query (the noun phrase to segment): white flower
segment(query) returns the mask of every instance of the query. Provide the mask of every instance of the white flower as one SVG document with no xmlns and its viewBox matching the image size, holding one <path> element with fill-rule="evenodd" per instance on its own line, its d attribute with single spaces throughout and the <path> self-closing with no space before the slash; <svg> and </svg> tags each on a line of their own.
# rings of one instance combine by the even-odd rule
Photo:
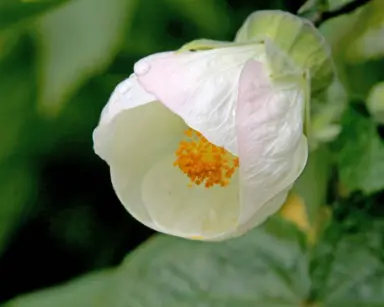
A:
<svg viewBox="0 0 384 307">
<path fill-rule="evenodd" d="M 220 240 L 238 235 L 263 222 L 280 208 L 293 184 L 304 168 L 308 153 L 307 139 L 303 133 L 304 114 L 310 88 L 307 72 L 294 66 L 287 55 L 270 41 L 266 40 L 246 44 L 212 43 L 213 49 L 193 51 L 168 52 L 151 55 L 136 63 L 134 69 L 135 73 L 118 85 L 102 113 L 100 122 L 93 135 L 95 152 L 110 165 L 112 184 L 120 200 L 131 214 L 144 224 L 158 231 L 176 236 L 206 240 Z M 280 71 L 273 70 L 277 62 Z"/>
</svg>

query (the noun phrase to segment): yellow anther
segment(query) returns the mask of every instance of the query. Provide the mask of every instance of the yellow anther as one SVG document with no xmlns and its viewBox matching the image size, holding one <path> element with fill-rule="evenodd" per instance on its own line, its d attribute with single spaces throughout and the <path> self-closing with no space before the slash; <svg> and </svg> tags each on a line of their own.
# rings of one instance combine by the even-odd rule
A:
<svg viewBox="0 0 384 307">
<path fill-rule="evenodd" d="M 211 143 L 200 133 L 190 128 L 185 131 L 186 139 L 181 141 L 178 148 L 175 153 L 176 155 L 176 159 L 173 165 L 180 168 L 191 180 L 191 186 L 203 184 L 208 188 L 217 185 L 224 187 L 228 185 L 232 176 L 238 167 L 239 165 L 239 159 L 231 154 L 222 147 L 219 147 Z"/>
</svg>

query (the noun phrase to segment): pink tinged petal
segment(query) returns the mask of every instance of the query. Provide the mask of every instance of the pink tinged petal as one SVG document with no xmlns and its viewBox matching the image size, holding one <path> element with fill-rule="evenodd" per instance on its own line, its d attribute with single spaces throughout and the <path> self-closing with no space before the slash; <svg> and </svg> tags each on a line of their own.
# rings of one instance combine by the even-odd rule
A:
<svg viewBox="0 0 384 307">
<path fill-rule="evenodd" d="M 261 45 L 252 45 L 248 46 L 220 48 L 212 50 L 195 52 L 169 53 L 160 57 L 149 57 L 138 62 L 135 67 L 151 66 L 144 74 L 135 70 L 139 81 L 146 90 L 154 95 L 171 110 L 182 118 L 192 128 L 200 132 L 211 142 L 218 146 L 223 146 L 232 153 L 237 154 L 235 124 L 235 107 L 237 99 L 237 87 L 241 70 L 246 60 L 260 53 Z"/>
<path fill-rule="evenodd" d="M 236 121 L 240 167 L 240 190 L 241 214 L 239 223 L 250 228 L 264 222 L 267 217 L 277 211 L 283 203 L 290 188 L 302 171 L 306 163 L 308 152 L 307 141 L 303 133 L 303 113 L 305 94 L 305 89 L 297 78 L 287 82 L 282 86 L 272 85 L 268 73 L 262 63 L 251 60 L 246 63 L 240 77 L 239 96 L 236 113 Z"/>
</svg>

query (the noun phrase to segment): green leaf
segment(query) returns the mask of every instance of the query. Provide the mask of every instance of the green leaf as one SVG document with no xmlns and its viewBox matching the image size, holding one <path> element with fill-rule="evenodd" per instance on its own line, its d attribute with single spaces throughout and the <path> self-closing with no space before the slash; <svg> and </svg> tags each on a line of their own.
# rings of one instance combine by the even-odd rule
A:
<svg viewBox="0 0 384 307">
<path fill-rule="evenodd" d="M 195 242 L 162 235 L 156 236 L 130 255 L 116 271 L 113 280 L 105 279 L 106 288 L 101 287 L 97 289 L 93 293 L 81 294 L 73 288 L 72 294 L 73 300 L 77 294 L 80 301 L 71 301 L 71 306 L 144 306 L 148 307 L 155 306 L 218 306 L 222 307 L 227 306 L 299 307 L 307 295 L 309 284 L 306 259 L 299 246 L 295 241 L 280 239 L 262 229 L 258 228 L 247 235 L 237 239 L 219 243 Z M 63 293 L 70 295 L 69 285 L 62 288 L 40 296 L 42 302 L 47 297 L 51 298 L 49 303 L 39 305 L 36 299 L 35 305 L 28 304 L 29 296 L 12 301 L 7 307 L 50 306 L 65 306 L 62 302 Z M 81 305 L 80 300 L 85 295 L 91 296 L 88 300 L 98 303 Z"/>
<path fill-rule="evenodd" d="M 126 259 L 119 271 L 119 280 L 127 286 L 119 289 L 117 296 L 143 306 L 158 306 L 159 297 L 164 306 L 196 306 L 200 305 L 215 306 L 300 306 L 300 302 L 306 297 L 309 283 L 308 279 L 306 261 L 297 242 L 280 239 L 266 232 L 262 228 L 258 228 L 247 235 L 237 239 L 219 243 L 211 243 L 192 242 L 165 236 L 158 237 L 145 245 Z M 127 296 L 126 289 L 130 290 Z"/>
<path fill-rule="evenodd" d="M 346 50 L 346 61 L 353 63 L 361 63 L 368 60 L 377 60 L 384 57 L 384 40 L 382 39 L 384 36 L 384 8 L 382 0 L 372 0 L 369 4 L 364 7 L 364 12 L 361 18 L 364 18 L 364 23 L 361 24 L 359 31 L 350 45 Z"/>
<path fill-rule="evenodd" d="M 35 146 L 41 142 L 42 137 L 34 135 L 35 129 L 33 98 L 35 97 L 33 72 L 34 68 L 31 59 L 29 46 L 20 36 L 19 40 L 9 49 L 5 53 L 0 55 L 0 95 L 1 99 L 0 106 L 0 254 L 3 252 L 10 240 L 13 233 L 22 223 L 29 214 L 30 208 L 34 201 L 36 182 L 35 174 L 30 165 L 31 156 L 30 143 Z M 12 36 L 13 32 L 6 32 Z"/>
<path fill-rule="evenodd" d="M 363 63 L 357 64 L 345 64 L 344 73 L 346 77 L 345 80 L 345 84 L 351 96 L 357 99 L 366 100 L 370 90 L 375 84 L 383 80 L 384 80 L 384 60 L 372 60 Z"/>
<path fill-rule="evenodd" d="M 209 37 L 215 37 L 222 36 L 229 33 L 230 29 L 231 21 L 228 17 L 228 12 L 226 6 L 219 1 L 213 0 L 195 1 L 197 0 L 164 0 L 165 3 L 175 9 L 180 15 L 196 25 L 198 29 L 205 33 Z"/>
<path fill-rule="evenodd" d="M 334 82 L 320 95 L 312 97 L 311 102 L 311 112 L 310 131 L 308 139 L 311 151 L 316 149 L 323 144 L 332 142 L 337 138 L 341 131 L 340 120 L 348 102 L 347 93 L 339 80 L 335 78 Z"/>
<path fill-rule="evenodd" d="M 322 302 L 321 307 L 374 307 L 383 306 L 384 300 L 384 264 L 382 251 L 383 227 L 382 222 L 372 222 L 366 227 L 361 227 L 355 235 L 347 234 L 339 222 L 335 221 L 323 234 L 322 239 L 312 251 L 312 257 L 310 273 L 312 282 L 311 293 L 311 297 L 317 301 Z"/>
<path fill-rule="evenodd" d="M 368 248 L 367 243 L 372 239 L 369 233 L 366 233 L 344 238 L 338 243 L 336 248 L 333 252 L 329 274 L 323 290 L 326 294 L 325 305 L 330 307 L 349 306 L 353 307 L 358 306 L 365 307 L 384 306 L 384 263 Z"/>
<path fill-rule="evenodd" d="M 350 96 L 365 100 L 371 87 L 384 78 L 384 64 L 380 57 L 372 56 L 368 56 L 356 58 L 354 53 L 357 45 L 361 46 L 358 40 L 362 40 L 366 43 L 365 39 L 369 29 L 376 29 L 377 19 L 383 14 L 383 10 L 376 6 L 382 6 L 382 1 L 378 0 L 378 2 L 372 1 L 349 14 L 342 15 L 327 21 L 320 26 L 320 30 L 332 48 L 332 53 L 338 70 L 339 76 L 343 84 L 348 91 Z M 377 42 L 373 48 L 364 45 L 366 49 L 379 51 L 382 40 L 368 37 L 371 42 Z"/>
<path fill-rule="evenodd" d="M 310 20 L 313 20 L 318 13 L 321 12 L 328 11 L 329 9 L 327 0 L 307 0 L 299 9 L 297 12 L 300 16 L 306 18 Z"/>
<path fill-rule="evenodd" d="M 35 17 L 48 11 L 68 1 L 69 0 L 44 0 L 37 2 L 30 2 L 14 0 L 3 0 L 0 6 L 0 28 L 2 29 L 13 26 L 18 23 L 30 18 Z"/>
<path fill-rule="evenodd" d="M 0 63 L 0 95 L 1 99 L 0 108 L 0 163 L 15 153 L 20 146 L 24 145 L 22 141 L 27 130 L 29 131 L 33 130 L 28 125 L 33 115 L 33 100 L 31 99 L 34 95 L 33 84 L 33 79 L 31 75 L 31 67 L 28 62 L 19 53 L 19 51 L 14 51 L 13 55 L 3 59 Z M 23 155 L 23 152 L 19 152 L 18 155 Z"/>
<path fill-rule="evenodd" d="M 321 8 L 327 7 L 327 0 L 308 0 L 298 9 L 297 13 L 301 15 L 309 13 L 316 10 L 317 11 Z"/>
<path fill-rule="evenodd" d="M 18 31 L 14 28 L 9 28 L 11 29 L 4 29 L 0 30 L 0 61 L 3 61 L 6 57 L 10 55 L 20 39 L 20 36 Z"/>
<path fill-rule="evenodd" d="M 356 0 L 327 0 L 328 2 L 328 10 L 332 10 L 330 11 L 336 10 L 347 4 L 352 2 Z"/>
<path fill-rule="evenodd" d="M 109 284 L 113 280 L 114 274 L 114 270 L 106 271 L 90 274 L 63 285 L 59 287 L 21 296 L 5 305 L 7 307 L 68 307 L 86 307 L 109 306 L 106 300 L 106 295 Z"/>
<path fill-rule="evenodd" d="M 59 111 L 63 104 L 87 79 L 104 70 L 110 63 L 117 53 L 123 41 L 127 23 L 134 10 L 135 0 L 78 0 L 72 1 L 56 10 L 51 12 L 43 17 L 35 30 L 38 34 L 40 67 L 40 106 L 45 114 L 52 115 Z"/>
<path fill-rule="evenodd" d="M 342 122 L 343 126 L 343 130 L 334 148 L 337 152 L 337 164 L 341 182 L 350 190 L 360 190 L 366 193 L 372 193 L 380 190 L 384 188 L 384 145 L 376 131 L 376 127 L 372 121 L 351 108 L 345 114 Z"/>
<path fill-rule="evenodd" d="M 384 285 L 378 278 L 380 276 L 384 279 L 383 271 L 383 267 L 380 268 L 380 264 L 379 259 L 374 258 L 367 249 L 362 248 L 361 242 L 351 242 L 341 242 L 336 252 L 332 267 L 332 271 L 328 279 L 326 289 L 328 302 L 341 302 L 344 300 L 351 302 L 359 300 L 368 301 L 373 298 L 378 297 L 383 293 L 374 291 L 379 289 L 377 286 Z M 368 286 L 371 281 L 374 286 L 367 294 L 364 288 Z"/>
<path fill-rule="evenodd" d="M 371 235 L 352 237 L 343 237 L 337 242 L 323 240 L 314 251 L 314 261 L 310 272 L 308 256 L 293 237 L 278 236 L 261 226 L 242 237 L 218 243 L 195 242 L 163 235 L 155 236 L 134 252 L 116 269 L 87 276 L 62 286 L 19 297 L 9 302 L 5 307 L 91 306 L 95 307 L 102 306 L 118 307 L 123 306 L 181 306 L 185 307 L 194 306 L 286 307 L 319 306 L 329 307 L 344 306 L 382 306 L 383 298 L 383 264 L 371 249 L 380 249 L 380 244 Z M 268 228 L 276 226 L 267 222 Z M 367 245 L 367 241 L 376 243 Z"/>
</svg>

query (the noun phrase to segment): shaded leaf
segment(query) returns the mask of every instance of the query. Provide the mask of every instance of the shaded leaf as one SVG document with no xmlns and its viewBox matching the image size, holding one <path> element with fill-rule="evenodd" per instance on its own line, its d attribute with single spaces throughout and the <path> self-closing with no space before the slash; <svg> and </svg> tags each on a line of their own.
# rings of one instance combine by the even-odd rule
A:
<svg viewBox="0 0 384 307">
<path fill-rule="evenodd" d="M 12 0 L 3 0 L 0 4 L 0 28 L 4 28 L 12 26 L 31 17 L 35 17 L 52 9 L 70 0 L 44 0 L 37 2 L 31 2 Z"/>
<path fill-rule="evenodd" d="M 277 307 L 325 306 L 329 307 L 344 306 L 381 306 L 383 295 L 382 261 L 370 251 L 378 247 L 374 243 L 367 248 L 367 240 L 372 241 L 372 236 L 343 237 L 336 243 L 325 240 L 320 242 L 314 252 L 315 267 L 309 271 L 307 256 L 295 241 L 278 238 L 260 226 L 243 237 L 219 243 L 209 243 L 192 241 L 161 235 L 155 237 L 131 254 L 116 270 L 86 277 L 60 287 L 20 297 L 8 303 L 5 307 L 52 306 L 109 306 L 113 307 L 128 306 L 160 306 L 229 306 L 252 307 L 256 306 Z M 310 280 L 309 275 L 314 278 L 315 284 Z M 315 295 L 311 294 L 315 288 Z"/>
<path fill-rule="evenodd" d="M 228 13 L 226 7 L 220 1 L 214 0 L 194 1 L 196 0 L 165 0 L 165 4 L 166 3 L 176 9 L 184 17 L 195 24 L 200 30 L 210 37 L 216 37 L 221 36 L 228 33 L 231 25 L 231 21 L 228 17 Z"/>
<path fill-rule="evenodd" d="M 12 235 L 21 225 L 29 213 L 34 201 L 36 182 L 36 174 L 30 166 L 30 158 L 29 143 L 39 143 L 32 137 L 35 127 L 30 124 L 34 121 L 33 102 L 34 92 L 33 67 L 27 44 L 20 40 L 13 41 L 13 31 L 2 32 L 0 34 L 0 40 L 6 37 L 5 42 L 14 41 L 11 47 L 0 55 L 0 158 L 0 252 L 1 254 L 10 242 Z"/>
<path fill-rule="evenodd" d="M 25 166 L 7 162 L 7 165 L 3 164 L 0 164 L 0 255 L 10 241 L 13 231 L 19 227 L 21 223 L 28 214 L 33 204 L 34 196 L 34 191 L 36 183 L 33 174 L 30 169 Z"/>
<path fill-rule="evenodd" d="M 364 18 L 364 23 L 361 24 L 359 31 L 352 42 L 346 49 L 346 61 L 353 63 L 361 63 L 368 60 L 376 60 L 384 57 L 384 40 L 382 39 L 384 36 L 384 5 L 382 0 L 372 0 L 369 4 L 364 7 L 361 18 Z"/>
<path fill-rule="evenodd" d="M 0 62 L 0 95 L 1 99 L 0 104 L 0 161 L 8 158 L 17 151 L 18 147 L 22 146 L 22 140 L 26 130 L 32 130 L 29 126 L 33 108 L 31 96 L 32 98 L 34 94 L 33 85 L 33 79 L 30 70 L 31 66 L 29 60 L 25 61 L 19 51 L 15 51 Z M 23 155 L 23 152 L 19 152 L 18 155 Z"/>
<path fill-rule="evenodd" d="M 39 39 L 40 51 L 40 106 L 45 114 L 53 114 L 57 112 L 65 101 L 89 78 L 106 68 L 117 53 L 123 40 L 127 22 L 134 10 L 135 0 L 113 0 L 109 1 L 99 0 L 79 0 L 70 2 L 56 10 L 45 15 L 38 24 L 36 31 Z"/>
<path fill-rule="evenodd" d="M 60 307 L 88 307 L 107 306 L 106 300 L 106 290 L 108 287 L 110 281 L 112 281 L 114 270 L 106 271 L 90 274 L 58 287 L 30 294 L 24 295 L 6 304 L 6 307 L 53 307 L 51 306 Z"/>
<path fill-rule="evenodd" d="M 370 237 L 366 235 L 360 235 L 355 237 L 351 237 L 342 240 L 338 243 L 337 248 L 334 252 L 334 258 L 331 270 L 324 289 L 323 289 L 326 294 L 326 302 L 325 306 L 362 306 L 371 307 L 384 305 L 384 263 L 377 257 L 367 247 Z"/>
<path fill-rule="evenodd" d="M 379 236 L 380 230 L 373 224 L 354 235 L 347 235 L 337 222 L 331 225 L 326 231 L 312 252 L 313 255 L 310 272 L 312 283 L 311 294 L 316 300 L 322 302 L 321 306 L 332 307 L 342 306 L 365 307 L 383 306 L 384 300 L 383 292 L 384 268 L 383 258 L 379 255 L 382 248 Z"/>
<path fill-rule="evenodd" d="M 112 281 L 108 278 L 108 286 L 92 294 L 93 300 L 97 297 L 101 306 L 159 306 L 254 306 L 277 307 L 289 306 L 298 307 L 306 296 L 309 285 L 306 259 L 296 242 L 279 239 L 266 232 L 261 227 L 243 237 L 220 243 L 207 243 L 183 240 L 178 238 L 161 235 L 154 238 L 130 255 L 116 271 Z M 50 292 L 40 296 L 42 300 L 48 296 L 52 297 L 51 306 L 61 306 L 62 295 L 54 295 Z M 28 306 L 28 296 L 10 303 L 8 307 L 19 307 Z M 74 306 L 82 306 L 76 302 L 70 302 Z M 70 290 L 58 289 L 63 293 Z M 74 288 L 72 297 L 77 293 Z"/>
<path fill-rule="evenodd" d="M 384 60 L 371 60 L 366 62 L 358 64 L 345 64 L 344 72 L 347 77 L 345 80 L 346 82 L 345 84 L 351 96 L 361 100 L 366 100 L 370 90 L 375 84 L 383 80 L 384 80 Z"/>
<path fill-rule="evenodd" d="M 365 100 L 371 87 L 376 83 L 384 79 L 383 61 L 378 58 L 372 57 L 365 57 L 363 61 L 349 60 L 355 44 L 359 44 L 358 40 L 366 34 L 367 29 L 371 28 L 370 22 L 377 23 L 371 20 L 372 14 L 377 15 L 382 14 L 383 10 L 377 7 L 375 0 L 365 5 L 348 14 L 338 16 L 327 21 L 320 26 L 320 30 L 332 48 L 332 53 L 338 70 L 339 76 L 350 96 Z M 378 6 L 382 6 L 382 1 L 378 0 Z M 377 40 L 376 44 L 381 44 L 381 40 Z"/>
<path fill-rule="evenodd" d="M 343 130 L 334 148 L 337 152 L 337 164 L 341 182 L 350 190 L 360 190 L 366 193 L 372 193 L 384 188 L 384 145 L 377 133 L 376 128 L 373 122 L 356 111 L 351 108 L 345 114 L 343 120 Z"/>
<path fill-rule="evenodd" d="M 157 238 L 149 242 L 128 258 L 119 270 L 119 278 L 126 288 L 119 288 L 119 294 L 115 294 L 123 302 L 127 300 L 126 289 L 130 289 L 129 300 L 138 305 L 147 306 L 174 306 L 182 304 L 186 306 L 254 306 L 260 304 L 264 306 L 299 306 L 302 299 L 306 296 L 308 284 L 305 256 L 300 252 L 300 248 L 295 242 L 282 240 L 275 237 L 258 228 L 246 236 L 225 242 L 208 244 L 199 242 L 194 242 L 163 236 Z"/>
<path fill-rule="evenodd" d="M 356 0 L 327 0 L 328 2 L 328 9 L 330 10 L 334 10 L 338 9 L 343 6 Z"/>
<path fill-rule="evenodd" d="M 20 38 L 19 32 L 15 29 L 11 28 L 12 29 L 4 29 L 0 30 L 0 61 L 4 60 L 7 56 L 9 56 L 17 44 L 17 43 Z"/>
<path fill-rule="evenodd" d="M 297 12 L 300 16 L 308 19 L 312 21 L 317 17 L 320 12 L 328 11 L 329 9 L 327 0 L 306 0 L 308 1 L 304 2 Z"/>
<path fill-rule="evenodd" d="M 311 153 L 317 149 L 321 149 L 321 145 L 326 145 L 323 143 L 329 143 L 335 140 L 341 131 L 340 120 L 347 104 L 348 100 L 347 94 L 339 79 L 335 78 L 331 85 L 320 95 L 312 97 L 310 108 L 311 109 L 310 128 L 308 136 L 309 144 Z M 322 157 L 321 153 L 317 156 Z M 311 163 L 311 159 L 309 159 L 309 163 Z"/>
</svg>

